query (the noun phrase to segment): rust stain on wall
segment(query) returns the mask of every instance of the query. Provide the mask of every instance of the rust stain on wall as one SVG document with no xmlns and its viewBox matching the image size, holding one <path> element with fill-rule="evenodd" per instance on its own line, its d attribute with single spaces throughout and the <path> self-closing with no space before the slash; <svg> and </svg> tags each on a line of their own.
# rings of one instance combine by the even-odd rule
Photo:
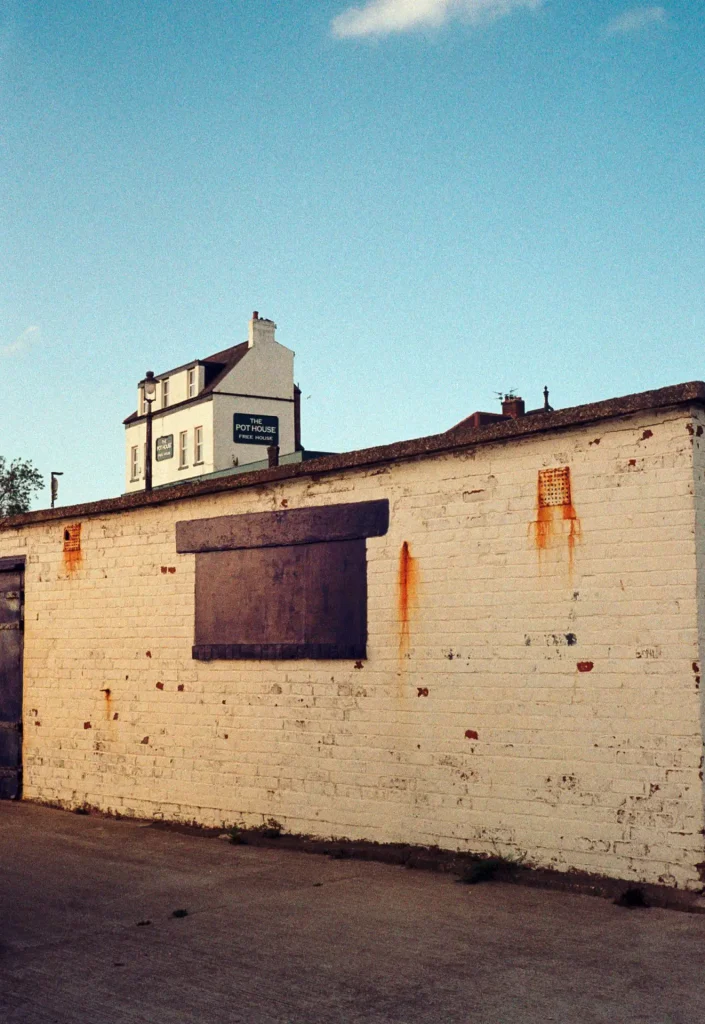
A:
<svg viewBox="0 0 705 1024">
<path fill-rule="evenodd" d="M 582 673 L 586 672 L 590 672 L 594 667 L 594 663 L 591 661 L 582 661 L 577 663 L 577 670 Z"/>
<path fill-rule="evenodd" d="M 80 565 L 82 561 L 81 538 L 81 523 L 70 525 L 64 528 L 63 535 L 63 559 L 65 568 L 68 573 L 73 573 Z"/>
<path fill-rule="evenodd" d="M 111 720 L 112 716 L 112 707 L 111 688 L 104 688 L 102 691 L 105 701 L 105 717 L 107 721 Z"/>
<path fill-rule="evenodd" d="M 570 523 L 567 537 L 569 572 L 573 572 L 575 546 L 581 535 L 581 525 L 572 501 L 570 467 L 540 470 L 538 475 L 536 520 L 531 524 L 535 543 L 540 559 L 544 552 L 565 534 L 565 529 L 559 531 L 556 525 L 563 521 Z"/>
<path fill-rule="evenodd" d="M 400 627 L 399 650 L 400 658 L 405 658 L 409 651 L 410 639 L 410 615 L 416 603 L 417 594 L 418 573 L 416 559 L 412 556 L 408 542 L 404 541 L 400 551 L 398 573 L 398 615 Z"/>
</svg>

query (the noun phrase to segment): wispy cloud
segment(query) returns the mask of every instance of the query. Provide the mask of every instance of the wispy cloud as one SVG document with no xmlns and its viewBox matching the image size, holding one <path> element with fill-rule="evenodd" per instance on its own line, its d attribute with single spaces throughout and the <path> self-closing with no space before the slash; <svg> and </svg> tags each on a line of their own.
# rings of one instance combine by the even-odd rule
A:
<svg viewBox="0 0 705 1024">
<path fill-rule="evenodd" d="M 545 0 L 368 0 L 360 7 L 350 7 L 333 20 L 331 27 L 334 37 L 343 38 L 378 37 L 425 27 L 439 27 L 454 16 L 463 17 L 473 22 L 490 21 L 507 15 L 519 8 L 535 9 L 542 5 Z"/>
<path fill-rule="evenodd" d="M 631 34 L 642 30 L 653 23 L 666 21 L 666 10 L 661 6 L 648 6 L 646 7 L 636 7 L 628 10 L 610 20 L 605 27 L 605 34 L 610 36 Z"/>
<path fill-rule="evenodd" d="M 40 327 L 36 325 L 30 325 L 10 343 L 0 348 L 0 356 L 10 356 L 19 354 L 23 352 L 40 339 Z"/>
</svg>

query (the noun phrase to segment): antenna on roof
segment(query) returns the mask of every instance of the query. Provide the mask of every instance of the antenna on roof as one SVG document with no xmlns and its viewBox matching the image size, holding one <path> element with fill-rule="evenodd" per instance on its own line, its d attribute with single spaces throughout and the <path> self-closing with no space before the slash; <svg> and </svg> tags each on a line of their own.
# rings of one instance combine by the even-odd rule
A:
<svg viewBox="0 0 705 1024">
<path fill-rule="evenodd" d="M 508 392 L 496 391 L 494 393 L 500 402 L 514 399 L 517 397 L 516 392 L 517 388 L 513 387 Z"/>
</svg>

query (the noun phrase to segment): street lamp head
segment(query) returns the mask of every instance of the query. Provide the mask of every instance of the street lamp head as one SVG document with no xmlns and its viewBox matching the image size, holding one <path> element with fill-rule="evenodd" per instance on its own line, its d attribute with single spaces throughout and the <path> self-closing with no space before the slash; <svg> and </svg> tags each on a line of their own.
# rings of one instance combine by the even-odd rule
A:
<svg viewBox="0 0 705 1024">
<path fill-rule="evenodd" d="M 154 377 L 154 373 L 151 371 L 147 371 L 144 383 L 144 393 L 145 401 L 150 402 L 150 403 L 155 400 L 157 392 L 157 383 Z"/>
</svg>

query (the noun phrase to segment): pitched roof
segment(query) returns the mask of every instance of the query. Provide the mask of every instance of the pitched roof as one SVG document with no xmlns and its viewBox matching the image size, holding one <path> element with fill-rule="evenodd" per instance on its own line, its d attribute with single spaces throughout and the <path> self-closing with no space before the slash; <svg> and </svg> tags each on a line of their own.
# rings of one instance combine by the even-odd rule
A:
<svg viewBox="0 0 705 1024">
<path fill-rule="evenodd" d="M 184 369 L 201 364 L 205 366 L 205 386 L 193 397 L 166 407 L 170 410 L 180 408 L 195 402 L 212 393 L 227 375 L 241 360 L 248 351 L 248 342 L 243 342 L 202 359 L 175 368 L 155 376 L 155 380 L 160 380 Z M 132 423 L 143 418 L 137 410 L 123 421 L 124 424 Z"/>
</svg>

